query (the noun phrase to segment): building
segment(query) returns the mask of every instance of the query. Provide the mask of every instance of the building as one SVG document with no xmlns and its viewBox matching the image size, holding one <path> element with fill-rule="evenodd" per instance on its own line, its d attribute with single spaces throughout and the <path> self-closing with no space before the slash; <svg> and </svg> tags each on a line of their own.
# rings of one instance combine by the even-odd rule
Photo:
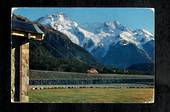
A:
<svg viewBox="0 0 170 112">
<path fill-rule="evenodd" d="M 98 71 L 94 68 L 89 69 L 91 70 L 87 70 L 87 73 L 90 74 L 98 74 Z"/>
<path fill-rule="evenodd" d="M 29 22 L 27 22 L 19 20 L 12 20 L 11 37 L 12 38 L 11 41 L 11 101 L 18 102 L 28 102 L 29 100 L 27 91 L 29 83 L 29 40 L 31 39 L 37 41 L 42 41 L 44 37 L 44 34 L 38 26 L 39 25 Z"/>
</svg>

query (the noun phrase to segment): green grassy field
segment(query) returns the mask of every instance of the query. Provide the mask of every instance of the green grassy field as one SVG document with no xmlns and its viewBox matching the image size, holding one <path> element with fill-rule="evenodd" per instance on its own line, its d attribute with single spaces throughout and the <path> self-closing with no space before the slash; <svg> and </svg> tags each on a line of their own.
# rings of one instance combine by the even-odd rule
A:
<svg viewBox="0 0 170 112">
<path fill-rule="evenodd" d="M 34 90 L 29 90 L 29 97 L 30 102 L 41 103 L 142 103 L 151 101 L 153 98 L 154 93 L 154 89 L 152 88 L 121 88 L 117 89 L 113 88 L 74 88 L 70 89 L 52 89 Z"/>
</svg>

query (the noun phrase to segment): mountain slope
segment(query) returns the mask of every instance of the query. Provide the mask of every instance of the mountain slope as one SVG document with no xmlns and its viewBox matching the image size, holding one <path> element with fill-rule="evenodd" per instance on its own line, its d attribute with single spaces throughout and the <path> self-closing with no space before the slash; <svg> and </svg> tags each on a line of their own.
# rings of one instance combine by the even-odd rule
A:
<svg viewBox="0 0 170 112">
<path fill-rule="evenodd" d="M 50 27 L 56 31 L 62 32 L 64 34 L 74 43 L 85 49 L 96 59 L 100 62 L 106 65 L 121 67 L 124 66 L 126 67 L 132 65 L 130 64 L 143 63 L 150 63 L 154 62 L 154 41 L 155 43 L 154 37 L 151 33 L 144 29 L 140 29 L 134 30 L 134 31 L 124 26 L 117 21 L 109 21 L 102 23 L 90 24 L 82 26 L 75 21 L 73 21 L 63 13 L 55 13 L 57 14 L 48 15 L 37 20 L 37 21 L 45 26 L 46 26 Z M 128 55 L 129 56 L 124 56 L 124 55 Z"/>
<path fill-rule="evenodd" d="M 144 50 L 146 51 L 153 61 L 154 63 L 155 57 L 155 41 L 153 40 L 151 40 L 147 42 L 143 45 Z"/>
<path fill-rule="evenodd" d="M 34 57 L 37 53 L 38 56 L 36 57 L 39 59 L 44 58 L 48 59 L 46 60 L 51 60 L 46 58 L 48 58 L 50 57 L 55 59 L 55 62 L 50 62 L 49 65 L 56 65 L 56 68 L 52 67 L 49 67 L 49 69 L 53 69 L 63 71 L 82 72 L 86 72 L 87 69 L 91 66 L 96 66 L 97 69 L 99 66 L 99 65 L 96 61 L 91 55 L 91 54 L 79 46 L 71 42 L 66 36 L 59 32 L 57 32 L 52 29 L 41 27 L 41 28 L 45 33 L 45 40 L 41 43 L 35 42 L 31 42 L 30 45 L 30 56 L 34 58 L 35 62 L 38 60 Z M 46 56 L 43 52 L 44 49 L 46 53 L 47 51 L 47 55 Z M 41 64 L 40 60 L 39 63 L 40 64 Z M 49 63 L 45 63 L 43 64 L 47 64 Z M 33 64 L 32 64 L 33 66 L 35 65 Z M 49 54 L 51 55 L 48 55 Z M 61 70 L 62 69 L 64 70 Z"/>
<path fill-rule="evenodd" d="M 126 45 L 126 46 L 120 43 L 115 44 L 117 45 L 110 46 L 110 49 L 106 55 L 102 60 L 105 65 L 112 66 L 120 68 L 125 68 L 131 65 L 139 63 L 150 63 L 152 62 L 149 58 L 144 52 L 143 50 L 139 49 L 133 44 L 130 44 L 132 43 Z"/>
<path fill-rule="evenodd" d="M 38 25 L 45 34 L 44 40 L 42 41 L 38 41 L 30 40 L 30 69 L 50 70 L 65 71 L 70 72 L 86 72 L 92 65 L 92 67 L 96 67 L 97 69 L 101 69 L 101 65 L 95 60 L 91 54 L 81 47 L 75 44 L 65 35 L 64 34 L 49 27 L 45 27 L 40 24 L 37 23 Z M 24 17 L 20 16 L 14 16 L 13 19 L 21 20 L 27 22 L 33 22 L 31 21 L 30 21 Z"/>
<path fill-rule="evenodd" d="M 37 22 L 46 26 L 49 26 L 55 30 L 61 32 L 67 36 L 68 36 L 71 41 L 76 44 L 84 48 L 86 48 L 86 50 L 90 52 L 93 48 L 93 46 L 96 46 L 99 41 L 99 39 L 94 33 L 87 31 L 81 27 L 76 22 L 71 20 L 62 13 L 58 13 L 60 14 L 54 14 L 43 17 L 38 19 Z M 92 44 L 89 44 L 90 43 Z"/>
<path fill-rule="evenodd" d="M 146 74 L 153 75 L 155 70 L 154 71 L 155 67 L 154 69 L 154 64 L 152 63 L 139 63 L 141 64 L 136 64 L 132 65 L 127 68 L 126 69 L 130 71 L 137 72 L 135 71 L 140 72 Z"/>
</svg>

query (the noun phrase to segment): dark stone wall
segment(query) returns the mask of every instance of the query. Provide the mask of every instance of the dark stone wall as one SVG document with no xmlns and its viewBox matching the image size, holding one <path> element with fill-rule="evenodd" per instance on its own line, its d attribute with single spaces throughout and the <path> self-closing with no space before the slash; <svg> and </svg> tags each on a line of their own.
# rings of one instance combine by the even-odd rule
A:
<svg viewBox="0 0 170 112">
<path fill-rule="evenodd" d="M 154 83 L 154 80 L 152 79 L 95 79 L 91 80 L 93 79 L 86 80 L 80 79 L 82 80 L 32 80 L 28 81 L 30 82 L 30 85 L 76 85 L 81 84 L 79 85 L 95 84 L 122 84 L 120 83 L 127 84 L 143 84 L 154 85 L 153 81 Z"/>
</svg>

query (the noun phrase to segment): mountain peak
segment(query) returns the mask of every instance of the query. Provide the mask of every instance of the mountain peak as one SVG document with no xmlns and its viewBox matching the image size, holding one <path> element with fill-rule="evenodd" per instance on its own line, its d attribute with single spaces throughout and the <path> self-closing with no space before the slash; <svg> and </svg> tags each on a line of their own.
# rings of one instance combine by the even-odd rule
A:
<svg viewBox="0 0 170 112">
<path fill-rule="evenodd" d="M 67 36 L 72 42 L 82 47 L 92 54 L 92 55 L 97 57 L 102 58 L 107 55 L 107 54 L 109 51 L 111 45 L 115 46 L 119 45 L 119 43 L 125 47 L 131 44 L 135 45 L 136 48 L 144 50 L 143 47 L 144 44 L 151 40 L 154 40 L 154 38 L 151 33 L 144 29 L 140 29 L 132 31 L 132 30 L 115 20 L 111 21 L 108 21 L 100 23 L 94 24 L 89 24 L 86 29 L 80 26 L 77 22 L 72 20 L 63 13 L 55 13 L 41 19 L 41 21 L 37 21 L 42 24 L 49 25 L 54 29 L 61 32 Z"/>
<path fill-rule="evenodd" d="M 44 25 L 49 25 L 53 27 L 55 29 L 60 31 L 64 29 L 64 28 L 69 29 L 71 28 L 69 27 L 76 27 L 79 25 L 74 21 L 70 20 L 64 13 L 60 12 L 61 13 L 54 13 L 43 17 L 37 20 L 38 22 Z"/>
<path fill-rule="evenodd" d="M 69 19 L 64 13 L 60 12 L 61 13 L 55 13 L 47 15 L 38 19 L 37 21 L 42 24 L 45 25 L 51 25 L 57 21 L 69 21 Z"/>
<path fill-rule="evenodd" d="M 138 30 L 134 30 L 133 32 L 140 35 L 145 35 L 152 36 L 153 38 L 153 34 L 149 32 L 145 29 L 136 29 Z"/>
<path fill-rule="evenodd" d="M 65 19 L 65 15 L 64 14 L 60 14 L 58 15 L 60 20 L 64 20 Z"/>
<path fill-rule="evenodd" d="M 60 20 L 68 19 L 66 15 L 62 12 L 58 12 L 60 13 L 54 13 L 48 16 L 50 16 L 54 18 L 56 18 Z"/>
<path fill-rule="evenodd" d="M 114 20 L 113 23 L 118 26 L 119 24 L 120 26 L 120 22 L 116 20 Z"/>
<path fill-rule="evenodd" d="M 121 25 L 118 21 L 114 20 L 116 21 L 108 21 L 104 23 L 105 25 L 106 26 L 112 28 L 110 29 L 114 29 L 120 26 Z"/>
</svg>

